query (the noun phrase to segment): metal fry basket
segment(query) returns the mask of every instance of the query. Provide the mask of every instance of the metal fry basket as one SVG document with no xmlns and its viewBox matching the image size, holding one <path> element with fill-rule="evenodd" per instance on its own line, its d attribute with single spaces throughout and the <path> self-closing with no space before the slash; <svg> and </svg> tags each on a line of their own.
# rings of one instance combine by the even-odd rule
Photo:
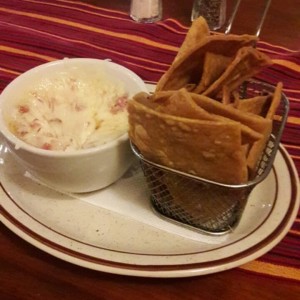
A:
<svg viewBox="0 0 300 300">
<path fill-rule="evenodd" d="M 131 143 L 131 147 L 135 155 L 139 158 L 144 175 L 149 189 L 151 193 L 151 203 L 154 210 L 161 216 L 173 222 L 208 234 L 219 235 L 227 233 L 231 231 L 237 226 L 242 215 L 250 193 L 255 186 L 264 180 L 271 170 L 288 114 L 289 106 L 288 98 L 282 93 L 280 104 L 277 110 L 275 119 L 273 125 L 272 133 L 267 143 L 257 167 L 256 173 L 251 180 L 244 184 L 236 185 L 230 185 L 212 181 L 175 170 L 152 162 L 143 157 L 139 150 L 135 145 Z M 256 81 L 249 81 L 242 86 L 241 91 L 241 97 L 247 98 L 274 92 L 274 87 L 264 83 Z"/>
</svg>

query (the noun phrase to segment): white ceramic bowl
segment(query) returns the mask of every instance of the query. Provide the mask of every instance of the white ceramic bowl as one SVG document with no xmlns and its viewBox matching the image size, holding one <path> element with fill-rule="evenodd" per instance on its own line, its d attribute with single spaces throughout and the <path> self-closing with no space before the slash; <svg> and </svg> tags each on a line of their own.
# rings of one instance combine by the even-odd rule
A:
<svg viewBox="0 0 300 300">
<path fill-rule="evenodd" d="M 111 184 L 120 178 L 130 166 L 134 158 L 129 146 L 129 141 L 127 132 L 116 139 L 101 145 L 86 149 L 82 149 L 69 152 L 46 150 L 35 147 L 30 145 L 16 137 L 9 129 L 7 123 L 7 118 L 16 104 L 16 99 L 37 80 L 42 77 L 46 77 L 54 72 L 58 72 L 67 68 L 92 69 L 98 68 L 104 71 L 108 79 L 117 79 L 123 82 L 130 97 L 141 91 L 147 91 L 145 84 L 136 74 L 124 67 L 106 60 L 102 60 L 83 58 L 74 58 L 70 59 L 65 59 L 44 64 L 34 68 L 26 72 L 15 79 L 5 88 L 0 96 L 0 124 L 1 132 L 5 140 L 11 151 L 28 170 L 31 174 L 43 183 L 49 186 L 62 191 L 78 193 L 94 191 L 105 187 Z"/>
</svg>

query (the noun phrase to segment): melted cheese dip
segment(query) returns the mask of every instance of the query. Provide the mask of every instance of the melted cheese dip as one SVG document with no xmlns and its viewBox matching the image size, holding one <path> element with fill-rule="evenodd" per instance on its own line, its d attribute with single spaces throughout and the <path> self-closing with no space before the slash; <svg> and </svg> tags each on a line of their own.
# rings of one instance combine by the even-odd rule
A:
<svg viewBox="0 0 300 300">
<path fill-rule="evenodd" d="M 121 82 L 105 79 L 105 75 L 101 73 L 89 72 L 83 72 L 76 69 L 71 69 L 67 71 L 57 73 L 47 78 L 43 78 L 36 82 L 30 90 L 25 91 L 17 102 L 10 117 L 9 126 L 11 131 L 18 137 L 27 143 L 36 147 L 49 150 L 69 151 L 94 147 L 108 142 L 117 138 L 128 130 L 128 118 L 126 106 L 127 102 L 127 96 L 125 88 Z"/>
</svg>

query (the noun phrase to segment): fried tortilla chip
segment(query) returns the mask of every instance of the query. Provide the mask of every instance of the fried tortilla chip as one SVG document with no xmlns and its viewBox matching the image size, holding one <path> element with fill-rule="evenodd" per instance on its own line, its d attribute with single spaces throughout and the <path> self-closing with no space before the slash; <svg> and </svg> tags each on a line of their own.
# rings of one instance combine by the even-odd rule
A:
<svg viewBox="0 0 300 300">
<path fill-rule="evenodd" d="M 192 96 L 196 103 L 208 112 L 212 112 L 242 123 L 247 126 L 254 130 L 255 132 L 260 133 L 260 137 L 257 141 L 253 143 L 249 140 L 249 146 L 245 147 L 243 151 L 249 151 L 247 159 L 247 163 L 249 170 L 249 174 L 253 175 L 256 169 L 258 160 L 262 152 L 271 133 L 272 129 L 272 121 L 251 113 L 244 112 L 244 113 L 232 107 L 218 102 L 208 98 L 202 95 L 192 94 Z"/>
<path fill-rule="evenodd" d="M 281 98 L 283 86 L 282 82 L 278 82 L 280 83 L 277 83 L 272 99 L 271 104 L 267 113 L 266 118 L 272 120 L 278 107 L 281 100 Z"/>
<path fill-rule="evenodd" d="M 184 89 L 178 91 L 158 92 L 155 97 L 154 102 L 159 105 L 151 105 L 157 111 L 176 116 L 194 119 L 229 122 L 233 123 L 237 121 L 227 118 L 224 112 L 221 116 L 217 113 L 213 113 L 209 112 L 201 107 L 201 105 L 197 104 L 194 100 L 191 93 L 188 92 Z M 256 131 L 247 126 L 243 124 L 239 121 L 237 122 L 241 123 L 242 137 L 242 144 L 251 143 L 261 139 L 262 135 Z M 221 111 L 224 107 L 217 102 L 215 105 L 220 106 Z M 156 96 L 164 93 L 165 97 Z M 215 101 L 211 98 L 210 101 Z"/>
<path fill-rule="evenodd" d="M 221 102 L 225 105 L 231 104 L 231 93 L 229 89 L 225 84 L 222 89 L 222 100 Z"/>
<path fill-rule="evenodd" d="M 191 26 L 188 31 L 186 36 L 175 58 L 176 61 L 178 59 L 188 51 L 192 47 L 198 43 L 202 41 L 203 38 L 209 36 L 210 31 L 206 21 L 203 17 L 200 17 L 193 21 Z"/>
<path fill-rule="evenodd" d="M 263 95 L 261 96 L 257 96 L 252 98 L 244 99 L 239 99 L 236 103 L 236 108 L 241 111 L 248 112 L 265 117 L 266 117 L 268 111 L 270 106 L 271 99 L 270 95 Z"/>
<path fill-rule="evenodd" d="M 197 120 L 179 117 L 157 112 L 142 104 L 134 100 L 128 102 L 129 120 L 129 137 L 147 159 L 171 168 L 215 181 L 231 184 L 236 184 L 245 183 L 248 178 L 246 160 L 241 143 L 241 127 L 239 123 Z"/>
<path fill-rule="evenodd" d="M 256 49 L 252 47 L 246 47 L 239 49 L 234 59 L 230 65 L 226 69 L 222 75 L 209 87 L 201 94 L 212 97 L 216 97 L 222 90 L 225 85 L 226 87 L 227 91 L 230 92 L 236 89 L 246 80 L 250 78 L 259 72 L 264 67 L 268 66 L 272 64 L 272 60 L 267 56 Z"/>
<path fill-rule="evenodd" d="M 158 104 L 155 109 L 156 111 L 176 116 L 193 119 L 212 120 L 211 114 L 206 111 L 197 105 L 193 100 L 189 92 L 184 89 L 180 89 L 182 90 L 170 92 L 170 96 L 167 98 L 156 98 L 154 102 Z"/>
<path fill-rule="evenodd" d="M 141 92 L 137 94 L 132 98 L 136 101 L 152 109 L 155 109 L 160 105 L 151 100 L 152 96 L 149 94 L 145 92 Z M 167 95 L 162 97 L 166 97 L 166 98 L 170 97 L 171 93 L 167 92 L 163 92 L 164 94 L 167 93 Z"/>
<path fill-rule="evenodd" d="M 256 172 L 257 166 L 258 163 L 271 133 L 271 128 L 266 128 L 265 131 L 264 137 L 260 140 L 254 143 L 250 149 L 248 155 L 247 159 L 247 163 L 249 171 L 249 176 L 254 176 Z M 283 83 L 279 82 L 276 87 L 275 91 L 272 98 L 270 106 L 266 115 L 266 120 L 270 121 L 272 125 L 272 122 L 273 118 L 277 109 L 281 99 L 282 88 L 282 84 Z"/>
<path fill-rule="evenodd" d="M 259 139 L 261 139 L 263 134 L 264 135 L 271 130 L 272 122 L 260 116 L 246 112 L 242 113 L 238 110 L 231 106 L 223 104 L 219 102 L 209 98 L 203 95 L 199 95 L 194 93 L 190 93 L 195 102 L 201 107 L 208 112 L 222 116 L 230 119 L 240 123 L 252 129 L 253 131 L 262 135 L 259 135 Z M 252 131 L 251 134 L 255 134 Z"/>
<path fill-rule="evenodd" d="M 193 92 L 195 93 L 199 93 L 199 94 L 206 90 L 211 84 L 219 78 L 219 77 L 225 70 L 230 63 L 232 59 L 232 58 L 221 54 L 211 53 L 213 52 L 208 52 L 205 54 L 203 71 L 200 83 L 198 85 L 194 90 Z"/>
<path fill-rule="evenodd" d="M 150 100 L 150 101 L 155 102 L 158 104 L 161 102 L 165 101 L 171 97 L 173 95 L 174 91 L 159 91 L 161 92 L 157 92 L 151 95 Z"/>
<path fill-rule="evenodd" d="M 221 36 L 211 36 L 205 37 L 197 44 L 184 53 L 176 60 L 172 64 L 165 74 L 161 78 L 157 84 L 156 91 L 177 90 L 188 85 L 193 85 L 198 86 L 202 77 L 205 55 L 207 52 L 234 57 L 241 47 L 250 45 L 257 39 L 255 36 L 247 35 L 231 35 Z"/>
</svg>

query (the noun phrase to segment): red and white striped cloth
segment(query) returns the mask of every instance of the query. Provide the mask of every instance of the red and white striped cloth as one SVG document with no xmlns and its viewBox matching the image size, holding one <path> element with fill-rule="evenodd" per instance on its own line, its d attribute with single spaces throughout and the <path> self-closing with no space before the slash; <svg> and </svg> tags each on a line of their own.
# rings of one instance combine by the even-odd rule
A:
<svg viewBox="0 0 300 300">
<path fill-rule="evenodd" d="M 77 1 L 61 0 L 0 0 L 0 91 L 14 78 L 25 71 L 43 63 L 67 57 L 85 57 L 103 59 L 108 58 L 134 71 L 145 81 L 155 83 L 168 68 L 175 56 L 186 34 L 188 28 L 182 25 L 174 19 L 167 19 L 154 24 L 138 24 L 131 20 L 127 13 L 101 8 Z M 267 53 L 276 63 L 260 74 L 259 79 L 272 84 L 282 81 L 284 85 L 284 92 L 290 100 L 290 112 L 282 140 L 283 144 L 295 162 L 298 172 L 300 171 L 300 52 L 260 41 L 257 46 L 261 51 Z M 288 234 L 276 247 L 260 258 L 238 268 L 263 275 L 280 277 L 287 280 L 300 281 L 300 216 L 299 214 Z"/>
</svg>

